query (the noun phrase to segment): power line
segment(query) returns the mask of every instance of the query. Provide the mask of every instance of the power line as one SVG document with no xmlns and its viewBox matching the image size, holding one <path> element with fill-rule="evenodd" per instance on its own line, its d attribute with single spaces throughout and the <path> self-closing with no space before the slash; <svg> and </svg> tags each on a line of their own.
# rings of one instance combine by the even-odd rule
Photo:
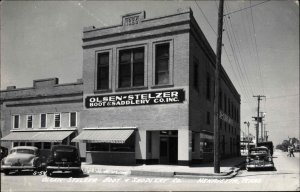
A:
<svg viewBox="0 0 300 192">
<path fill-rule="evenodd" d="M 225 16 L 229 15 L 230 14 L 231 14 L 244 10 L 257 6 L 267 2 L 271 0 L 267 0 L 265 1 L 260 3 L 254 4 L 256 5 L 251 5 L 248 7 L 244 8 L 234 11 L 231 12 L 224 15 Z"/>
<path fill-rule="evenodd" d="M 299 94 L 294 94 L 296 95 L 286 95 L 271 97 L 266 98 L 268 99 L 274 99 L 281 98 L 292 97 L 299 96 Z"/>
<path fill-rule="evenodd" d="M 236 79 L 240 79 L 240 80 L 239 82 L 238 80 L 237 83 L 240 88 L 240 90 L 244 92 L 245 93 L 244 96 L 245 94 L 245 99 L 249 101 L 249 98 L 247 97 L 249 94 L 245 88 L 242 77 L 240 75 L 240 78 L 239 77 L 236 73 L 229 57 L 226 47 L 224 45 L 224 50 L 226 54 L 227 58 L 232 69 L 233 73 L 236 78 Z M 231 44 L 230 45 L 231 45 L 232 51 L 236 65 L 238 65 L 237 62 L 237 58 Z M 216 1 L 216 0 L 215 1 L 215 3 L 218 10 L 218 5 Z M 229 41 L 231 43 L 228 34 L 227 34 Z M 241 87 L 240 82 L 241 80 L 242 85 L 243 84 Z M 208 19 L 207 22 L 209 22 Z M 239 70 L 238 73 L 239 75 Z M 226 23 L 226 20 L 225 21 Z"/>
<path fill-rule="evenodd" d="M 226 30 L 226 32 L 229 42 L 232 52 L 234 60 L 236 64 L 238 73 L 240 77 L 241 81 L 244 91 L 246 100 L 248 101 L 250 100 L 249 97 L 250 93 L 249 95 L 248 88 L 247 90 L 243 80 L 242 75 L 243 74 L 241 69 L 240 66 L 235 50 L 234 45 L 233 47 L 233 43 L 231 39 L 233 39 L 229 36 L 231 36 L 229 29 L 229 25 L 225 19 L 225 26 L 227 26 L 228 30 Z"/>
<path fill-rule="evenodd" d="M 243 58 L 241 53 L 240 51 L 240 47 L 236 37 L 236 35 L 233 29 L 233 26 L 230 18 L 228 15 L 229 24 L 230 22 L 231 29 L 233 36 L 234 39 L 237 46 L 238 52 L 240 57 L 241 63 L 241 65 L 245 73 L 243 74 L 246 78 L 247 83 L 250 85 L 250 91 L 252 94 L 253 96 L 254 92 L 253 94 L 252 84 L 249 79 L 247 74 L 247 70 L 245 68 L 244 62 L 242 58 Z M 241 71 L 242 73 L 242 70 Z"/>
<path fill-rule="evenodd" d="M 204 17 L 206 21 L 209 25 L 211 29 L 212 29 L 215 34 L 218 34 L 216 32 L 208 20 L 206 16 L 201 8 L 198 4 L 196 0 L 194 0 L 197 6 L 201 12 Z"/>
<path fill-rule="evenodd" d="M 264 95 L 264 84 L 261 72 L 261 68 L 259 58 L 258 50 L 257 45 L 256 34 L 254 22 L 253 19 L 254 21 L 253 17 L 253 13 L 251 5 L 251 0 L 250 1 L 250 8 L 251 12 L 252 24 L 254 32 L 255 47 L 257 58 L 258 66 L 259 70 L 259 74 L 262 86 L 262 91 Z"/>
</svg>

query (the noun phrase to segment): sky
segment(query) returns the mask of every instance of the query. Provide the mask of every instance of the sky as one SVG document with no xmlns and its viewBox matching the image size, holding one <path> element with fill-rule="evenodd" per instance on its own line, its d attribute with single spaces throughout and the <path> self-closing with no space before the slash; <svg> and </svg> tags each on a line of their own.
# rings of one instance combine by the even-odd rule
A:
<svg viewBox="0 0 300 192">
<path fill-rule="evenodd" d="M 213 49 L 216 50 L 218 5 L 218 0 L 204 1 L 189 1 L 176 0 L 172 1 L 1 1 L 1 89 L 14 85 L 18 88 L 33 86 L 33 80 L 54 77 L 58 77 L 60 83 L 67 83 L 74 82 L 82 77 L 83 54 L 82 47 L 82 37 L 83 27 L 90 26 L 101 27 L 121 24 L 121 16 L 131 12 L 146 10 L 146 18 L 162 16 L 174 13 L 180 8 L 191 7 L 194 16 Z M 277 144 L 290 137 L 299 137 L 299 3 L 294 0 L 273 0 L 269 1 L 249 0 L 225 0 L 224 15 L 224 24 L 222 58 L 222 64 L 241 96 L 241 130 L 246 132 L 245 120 L 250 122 L 250 133 L 255 134 L 253 117 L 257 112 L 257 99 L 253 95 L 262 95 L 266 96 L 261 102 L 261 111 L 265 113 L 264 121 L 270 140 Z"/>
</svg>

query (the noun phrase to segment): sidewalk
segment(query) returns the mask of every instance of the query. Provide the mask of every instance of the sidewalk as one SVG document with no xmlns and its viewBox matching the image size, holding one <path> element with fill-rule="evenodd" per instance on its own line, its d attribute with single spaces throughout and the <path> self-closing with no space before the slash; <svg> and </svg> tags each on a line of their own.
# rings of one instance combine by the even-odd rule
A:
<svg viewBox="0 0 300 192">
<path fill-rule="evenodd" d="M 140 165 L 126 166 L 104 165 L 99 165 L 82 163 L 82 169 L 84 173 L 91 174 L 123 175 L 146 176 L 171 177 L 185 177 L 194 178 L 192 177 L 199 178 L 231 178 L 236 175 L 240 165 L 242 165 L 245 161 L 245 157 L 237 157 L 233 158 L 226 159 L 221 161 L 220 173 L 216 174 L 214 172 L 214 168 L 213 163 L 201 164 L 194 165 L 190 166 L 166 165 Z"/>
</svg>

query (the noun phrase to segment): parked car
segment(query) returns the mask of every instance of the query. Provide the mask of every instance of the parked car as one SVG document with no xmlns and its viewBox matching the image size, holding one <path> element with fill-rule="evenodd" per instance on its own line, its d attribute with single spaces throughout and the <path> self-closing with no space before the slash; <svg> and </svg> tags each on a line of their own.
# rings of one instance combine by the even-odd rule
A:
<svg viewBox="0 0 300 192">
<path fill-rule="evenodd" d="M 46 174 L 47 176 L 51 176 L 54 171 L 59 171 L 63 172 L 67 171 L 77 175 L 82 174 L 81 166 L 81 162 L 80 158 L 79 151 L 75 146 L 63 145 L 56 145 L 52 147 L 50 156 L 47 162 L 46 170 Z"/>
<path fill-rule="evenodd" d="M 265 168 L 274 169 L 274 165 L 272 156 L 270 150 L 266 147 L 262 146 L 260 147 L 256 147 L 252 149 L 250 149 L 249 153 L 246 159 L 246 169 L 248 170 L 256 168 L 261 169 L 261 168 Z"/>
<path fill-rule="evenodd" d="M 9 174 L 11 170 L 12 171 L 21 171 L 25 170 L 38 171 L 42 168 L 42 163 L 39 157 L 39 150 L 37 147 L 29 146 L 19 146 L 17 147 L 13 147 L 10 151 L 9 155 L 1 160 L 1 171 L 3 171 L 5 175 Z"/>
<path fill-rule="evenodd" d="M 8 149 L 6 147 L 2 147 L 1 145 L 0 151 L 1 149 L 0 153 L 1 151 L 0 156 L 0 160 L 1 160 L 8 155 Z"/>
<path fill-rule="evenodd" d="M 271 156 L 273 156 L 273 152 L 274 146 L 272 141 L 267 141 L 263 142 L 258 142 L 257 145 L 259 147 L 263 146 L 268 148 L 270 151 Z"/>
</svg>

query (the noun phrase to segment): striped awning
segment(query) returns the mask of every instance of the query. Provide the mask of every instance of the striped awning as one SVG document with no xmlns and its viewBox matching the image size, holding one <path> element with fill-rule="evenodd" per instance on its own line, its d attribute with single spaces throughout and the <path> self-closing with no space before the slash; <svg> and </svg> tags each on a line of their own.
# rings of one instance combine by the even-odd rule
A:
<svg viewBox="0 0 300 192">
<path fill-rule="evenodd" d="M 81 142 L 100 143 L 125 143 L 125 142 L 131 135 L 134 131 L 133 129 L 125 129 L 127 130 L 118 129 L 110 130 L 112 129 L 98 130 L 93 129 L 91 130 L 85 130 L 72 140 L 72 142 L 77 142 L 81 141 Z"/>
<path fill-rule="evenodd" d="M 60 142 L 64 139 L 66 138 L 74 132 L 75 131 L 15 131 L 17 132 L 12 132 L 6 136 L 2 138 L 1 137 L 1 141 L 7 141 L 9 142 L 14 141 L 33 142 Z"/>
</svg>

